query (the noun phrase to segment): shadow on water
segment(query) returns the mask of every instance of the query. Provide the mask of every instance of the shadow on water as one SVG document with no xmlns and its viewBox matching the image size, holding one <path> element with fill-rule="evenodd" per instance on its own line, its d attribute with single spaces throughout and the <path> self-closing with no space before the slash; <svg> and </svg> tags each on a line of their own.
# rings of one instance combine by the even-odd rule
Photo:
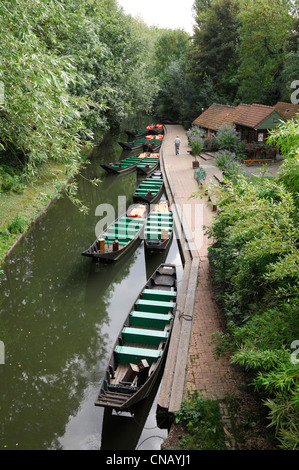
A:
<svg viewBox="0 0 299 470">
<path fill-rule="evenodd" d="M 156 397 L 162 375 L 162 370 L 160 375 L 148 398 L 137 405 L 134 410 L 134 414 L 124 413 L 117 414 L 108 409 L 105 408 L 103 420 L 101 442 L 101 450 L 129 450 L 142 449 L 146 448 L 146 442 L 150 439 L 159 439 L 162 444 L 162 439 L 166 437 L 166 434 L 157 427 L 156 423 L 150 423 L 150 419 L 148 429 L 145 425 Z M 112 435 L 114 439 L 110 439 Z"/>
<path fill-rule="evenodd" d="M 46 214 L 39 219 L 10 254 L 4 266 L 4 277 L 1 287 L 0 316 L 0 339 L 5 345 L 5 364 L 0 366 L 0 410 L 1 416 L 0 449 L 15 450 L 72 449 L 76 450 L 110 448 L 123 445 L 123 439 L 130 438 L 125 448 L 135 448 L 137 439 L 131 430 L 131 424 L 121 420 L 117 423 L 119 444 L 115 440 L 114 424 L 108 423 L 108 430 L 102 437 L 103 411 L 93 405 L 116 337 L 125 318 L 140 290 L 154 269 L 167 257 L 167 261 L 182 265 L 175 239 L 167 253 L 154 259 L 145 255 L 142 241 L 133 253 L 113 265 L 97 265 L 92 261 L 81 256 L 81 252 L 88 247 L 95 238 L 95 228 L 99 218 L 94 214 L 99 204 L 111 204 L 117 212 L 119 195 L 125 196 L 128 204 L 132 203 L 132 196 L 137 183 L 136 173 L 118 177 L 106 175 L 100 166 L 100 162 L 118 160 L 123 154 L 115 136 L 108 136 L 101 145 L 95 149 L 84 173 L 85 177 L 99 177 L 103 182 L 96 188 L 84 178 L 78 177 L 79 197 L 91 209 L 87 215 L 83 214 L 64 196 L 52 204 Z M 148 438 L 150 431 L 141 426 L 155 428 L 155 404 L 147 400 L 140 408 L 138 419 L 141 441 Z M 142 448 L 151 448 L 155 439 L 147 439 Z M 153 444 L 160 448 L 161 438 Z"/>
</svg>

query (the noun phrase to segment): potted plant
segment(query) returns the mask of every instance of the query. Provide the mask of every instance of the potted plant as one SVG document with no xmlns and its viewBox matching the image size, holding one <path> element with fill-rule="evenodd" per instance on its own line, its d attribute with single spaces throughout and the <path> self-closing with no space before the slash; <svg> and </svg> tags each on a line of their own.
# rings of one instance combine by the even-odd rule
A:
<svg viewBox="0 0 299 470">
<path fill-rule="evenodd" d="M 193 141 L 191 145 L 192 154 L 194 157 L 194 159 L 192 167 L 194 168 L 198 168 L 199 166 L 199 162 L 196 160 L 196 156 L 199 155 L 202 150 L 203 146 L 203 142 L 200 140 L 195 140 L 197 141 Z"/>
</svg>

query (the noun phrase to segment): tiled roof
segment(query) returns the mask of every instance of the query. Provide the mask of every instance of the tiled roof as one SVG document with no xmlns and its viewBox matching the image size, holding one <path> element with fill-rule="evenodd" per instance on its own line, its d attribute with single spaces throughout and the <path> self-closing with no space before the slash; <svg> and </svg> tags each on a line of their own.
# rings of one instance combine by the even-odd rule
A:
<svg viewBox="0 0 299 470">
<path fill-rule="evenodd" d="M 214 103 L 197 118 L 192 123 L 207 129 L 215 130 L 223 124 L 231 126 L 237 124 L 248 127 L 256 128 L 272 114 L 276 111 L 283 119 L 292 119 L 299 110 L 299 105 L 294 105 L 287 103 L 278 102 L 275 106 L 269 106 L 258 104 L 241 104 L 236 107 Z"/>
<path fill-rule="evenodd" d="M 286 120 L 294 119 L 299 112 L 299 105 L 295 104 L 288 103 L 282 102 L 278 102 L 274 107 L 275 111 L 282 117 Z"/>
<path fill-rule="evenodd" d="M 255 128 L 262 122 L 270 116 L 274 111 L 274 107 L 257 104 L 252 104 L 236 119 L 233 121 L 236 123 L 248 127 Z"/>
<path fill-rule="evenodd" d="M 234 124 L 233 123 L 232 115 L 235 113 L 236 109 L 235 107 L 226 105 L 218 104 L 214 103 L 197 118 L 192 122 L 197 125 L 208 129 L 217 130 L 218 127 L 224 124 L 230 125 Z"/>
</svg>

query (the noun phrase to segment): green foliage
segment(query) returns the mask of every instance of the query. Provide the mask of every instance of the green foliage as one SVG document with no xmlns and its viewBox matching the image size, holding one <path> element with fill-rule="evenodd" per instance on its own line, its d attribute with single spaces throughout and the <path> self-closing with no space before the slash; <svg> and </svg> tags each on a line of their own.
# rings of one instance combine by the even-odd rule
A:
<svg viewBox="0 0 299 470">
<path fill-rule="evenodd" d="M 17 214 L 14 220 L 10 223 L 8 227 L 8 231 L 13 234 L 22 233 L 25 231 L 27 224 L 26 220 L 23 217 L 18 214 Z"/>
<path fill-rule="evenodd" d="M 158 89 L 152 65 L 153 49 L 148 47 L 149 27 L 143 31 L 139 23 L 123 13 L 115 0 L 76 0 L 72 2 L 46 0 L 42 2 L 36 0 L 12 2 L 5 0 L 0 4 L 0 42 L 2 53 L 0 59 L 0 80 L 4 85 L 5 101 L 0 110 L 0 145 L 9 166 L 18 158 L 25 166 L 26 177 L 32 179 L 47 160 L 80 165 L 82 147 L 90 147 L 95 135 L 99 135 L 116 125 L 130 113 L 141 110 L 149 112 Z M 4 181 L 4 185 L 9 185 L 10 181 Z"/>
<path fill-rule="evenodd" d="M 252 384 L 256 390 L 268 398 L 265 402 L 269 408 L 269 417 L 283 448 L 293 449 L 298 447 L 298 405 L 299 401 L 298 364 L 291 361 L 291 343 L 299 338 L 298 312 L 299 290 L 299 255 L 298 244 L 299 236 L 297 211 L 298 193 L 290 168 L 294 169 L 297 175 L 298 160 L 294 153 L 295 139 L 287 134 L 285 129 L 294 128 L 292 123 L 275 132 L 275 143 L 279 142 L 284 148 L 286 159 L 277 178 L 271 180 L 263 178 L 253 179 L 243 176 L 233 180 L 227 180 L 218 193 L 220 211 L 207 233 L 216 240 L 208 252 L 214 275 L 218 298 L 224 309 L 227 319 L 228 330 L 232 341 L 230 348 L 233 362 L 255 372 Z M 221 352 L 221 343 L 226 346 L 228 337 L 216 337 L 217 350 Z M 225 166 L 225 158 L 230 154 L 223 156 L 221 163 Z"/>
<path fill-rule="evenodd" d="M 239 49 L 240 59 L 239 75 L 240 83 L 240 87 L 238 93 L 244 103 L 261 103 L 274 104 L 278 101 L 279 91 L 279 85 L 276 79 L 281 72 L 285 56 L 284 46 L 292 26 L 292 17 L 290 13 L 292 6 L 291 1 L 269 0 L 258 0 L 254 2 L 247 0 L 242 0 L 241 4 L 239 17 L 241 22 L 240 33 L 240 45 Z"/>
<path fill-rule="evenodd" d="M 182 439 L 181 442 L 183 449 L 190 450 L 225 450 L 225 437 L 220 414 L 218 402 L 199 397 L 196 392 L 188 400 L 184 399 L 179 412 L 175 413 L 175 422 L 177 423 L 182 422 L 187 432 Z"/>
<path fill-rule="evenodd" d="M 238 34 L 239 20 L 238 13 L 239 7 L 237 2 L 233 0 L 223 0 L 219 1 L 199 1 L 195 2 L 196 19 L 197 24 L 194 30 L 193 45 L 190 54 L 191 61 L 190 74 L 199 87 L 201 86 L 207 75 L 217 90 L 222 100 L 233 100 L 237 91 L 236 72 L 238 61 Z"/>
<path fill-rule="evenodd" d="M 225 104 L 254 103 L 272 105 L 279 101 L 290 102 L 291 88 L 291 83 L 298 78 L 296 74 L 298 69 L 298 16 L 295 3 L 290 0 L 259 0 L 252 2 L 252 0 L 195 0 L 194 4 L 195 18 L 195 28 L 187 60 L 190 84 L 195 86 L 202 91 L 197 97 L 198 109 L 197 116 L 201 107 L 208 107 L 214 102 L 220 102 Z"/>
<path fill-rule="evenodd" d="M 12 191 L 19 194 L 23 192 L 25 188 L 22 172 L 18 170 L 11 167 L 7 165 L 0 165 L 0 192 L 7 192 Z"/>
<path fill-rule="evenodd" d="M 238 136 L 234 127 L 230 126 L 223 125 L 218 128 L 217 131 L 215 139 L 216 144 L 219 150 L 226 150 L 231 152 L 235 152 L 237 149 L 239 144 L 239 140 Z"/>
</svg>

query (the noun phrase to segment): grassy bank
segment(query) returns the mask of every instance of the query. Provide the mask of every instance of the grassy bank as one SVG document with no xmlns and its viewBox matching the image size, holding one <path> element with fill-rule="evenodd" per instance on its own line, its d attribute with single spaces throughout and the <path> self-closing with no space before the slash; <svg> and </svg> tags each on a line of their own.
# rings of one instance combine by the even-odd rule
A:
<svg viewBox="0 0 299 470">
<path fill-rule="evenodd" d="M 14 245 L 30 226 L 33 222 L 48 206 L 58 195 L 66 185 L 71 176 L 69 166 L 65 164 L 59 164 L 55 162 L 48 162 L 43 168 L 39 179 L 23 187 L 22 192 L 18 193 L 12 191 L 6 192 L 0 194 L 0 212 L 1 216 L 0 225 L 0 266 L 2 266 L 6 256 Z"/>
</svg>

